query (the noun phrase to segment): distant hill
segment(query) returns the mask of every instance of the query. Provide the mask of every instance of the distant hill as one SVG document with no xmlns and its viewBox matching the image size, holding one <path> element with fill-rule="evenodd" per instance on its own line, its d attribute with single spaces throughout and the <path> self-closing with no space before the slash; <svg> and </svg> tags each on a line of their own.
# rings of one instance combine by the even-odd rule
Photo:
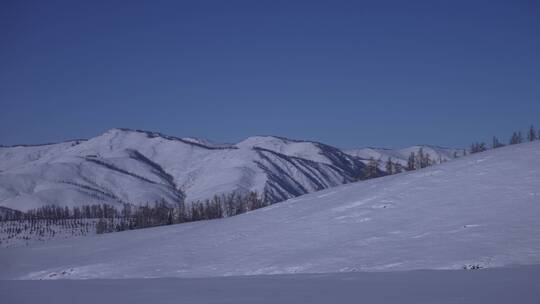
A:
<svg viewBox="0 0 540 304">
<path fill-rule="evenodd" d="M 371 158 L 381 161 L 381 169 L 385 171 L 384 162 L 390 159 L 394 162 L 398 163 L 405 167 L 407 165 L 407 161 L 411 153 L 418 154 L 422 149 L 422 153 L 427 154 L 433 162 L 438 163 L 444 162 L 462 156 L 468 152 L 463 149 L 447 148 L 430 145 L 417 145 L 400 149 L 372 148 L 347 149 L 343 151 L 352 156 L 360 158 L 366 162 Z"/>
<path fill-rule="evenodd" d="M 316 142 L 292 140 L 270 136 L 251 137 L 237 144 L 219 144 L 195 138 L 180 138 L 153 132 L 125 129 L 112 129 L 99 136 L 86 140 L 79 140 L 47 145 L 0 147 L 0 206 L 23 210 L 49 204 L 68 206 L 101 203 L 117 205 L 124 203 L 142 204 L 163 198 L 172 203 L 184 200 L 188 202 L 211 198 L 215 195 L 234 193 L 244 194 L 254 190 L 271 202 L 276 202 L 318 190 L 354 181 L 360 175 L 364 165 L 362 161 L 333 147 Z"/>
</svg>

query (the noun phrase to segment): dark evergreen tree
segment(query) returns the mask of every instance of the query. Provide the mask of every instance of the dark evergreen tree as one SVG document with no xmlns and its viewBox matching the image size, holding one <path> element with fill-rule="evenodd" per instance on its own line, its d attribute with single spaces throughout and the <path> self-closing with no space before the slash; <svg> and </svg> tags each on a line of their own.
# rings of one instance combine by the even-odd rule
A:
<svg viewBox="0 0 540 304">
<path fill-rule="evenodd" d="M 108 232 L 107 223 L 104 218 L 100 218 L 97 224 L 96 225 L 96 233 L 99 234 L 105 233 Z"/>
<path fill-rule="evenodd" d="M 432 165 L 433 163 L 429 154 L 428 153 L 424 153 L 424 157 L 422 159 L 421 167 L 424 168 L 425 168 Z"/>
<path fill-rule="evenodd" d="M 470 148 L 471 153 L 477 153 L 482 152 L 487 150 L 485 143 L 481 142 L 476 142 L 471 145 L 471 150 Z"/>
<path fill-rule="evenodd" d="M 531 125 L 529 129 L 527 137 L 528 141 L 533 141 L 537 139 L 536 131 L 535 130 L 533 125 Z"/>
<path fill-rule="evenodd" d="M 368 179 L 378 177 L 378 171 L 379 161 L 374 159 L 375 158 L 371 157 L 368 163 L 369 164 L 366 164 L 363 170 L 363 177 L 364 179 Z"/>
<path fill-rule="evenodd" d="M 411 171 L 416 169 L 415 163 L 416 157 L 414 152 L 411 152 L 407 161 L 407 170 Z"/>
<path fill-rule="evenodd" d="M 417 154 L 416 153 L 415 164 L 415 169 L 419 169 L 423 168 L 423 161 L 425 157 L 423 152 L 423 148 L 420 148 Z"/>
<path fill-rule="evenodd" d="M 497 137 L 494 136 L 492 140 L 492 148 L 494 149 L 499 148 L 504 146 L 504 144 L 500 143 Z"/>
<path fill-rule="evenodd" d="M 427 167 L 433 164 L 433 162 L 430 157 L 429 153 L 424 153 L 424 151 L 422 147 L 421 147 L 415 157 L 414 164 L 415 169 L 419 169 Z"/>
<path fill-rule="evenodd" d="M 516 132 L 513 132 L 513 133 L 509 141 L 510 146 L 511 145 L 518 144 L 518 136 Z"/>
<path fill-rule="evenodd" d="M 393 162 L 392 161 L 391 157 L 389 157 L 386 162 L 385 165 L 386 173 L 390 175 L 391 175 L 395 173 L 395 166 Z"/>
<path fill-rule="evenodd" d="M 396 162 L 394 164 L 394 171 L 395 169 L 394 173 L 397 174 L 403 172 L 403 167 L 400 163 Z"/>
</svg>

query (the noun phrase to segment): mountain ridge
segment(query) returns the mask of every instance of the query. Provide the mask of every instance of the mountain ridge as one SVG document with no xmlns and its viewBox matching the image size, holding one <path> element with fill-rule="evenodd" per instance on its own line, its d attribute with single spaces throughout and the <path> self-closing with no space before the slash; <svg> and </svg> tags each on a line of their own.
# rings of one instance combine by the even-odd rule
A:
<svg viewBox="0 0 540 304">
<path fill-rule="evenodd" d="M 157 132 L 125 128 L 112 128 L 97 136 L 89 139 L 64 141 L 55 144 L 21 145 L 0 148 L 0 206 L 23 210 L 49 204 L 73 206 L 83 204 L 110 203 L 114 205 L 127 203 L 142 204 L 163 198 L 174 203 L 184 199 L 188 202 L 204 200 L 220 194 L 257 192 L 271 202 L 278 202 L 292 197 L 354 181 L 360 178 L 363 170 L 370 158 L 360 152 L 370 148 L 351 151 L 345 151 L 317 141 L 292 139 L 273 135 L 257 135 L 248 137 L 234 144 L 218 143 L 199 138 L 170 136 Z M 445 160 L 451 159 L 448 153 L 427 147 L 426 153 Z M 395 154 L 407 149 L 419 150 L 419 145 L 399 150 L 368 150 L 374 153 Z M 394 157 L 394 161 L 406 165 L 406 157 Z M 382 162 L 379 167 L 380 172 L 386 171 Z"/>
<path fill-rule="evenodd" d="M 244 193 L 255 191 L 273 202 L 355 180 L 364 164 L 336 148 L 319 143 L 274 137 L 252 137 L 233 145 L 213 143 L 193 138 L 185 139 L 154 132 L 121 128 L 113 128 L 98 136 L 82 141 L 69 141 L 56 144 L 22 147 L 0 148 L 0 205 L 22 210 L 48 204 L 73 205 L 95 203 L 123 204 L 128 202 L 138 204 L 163 198 L 174 201 L 181 197 L 187 198 L 188 202 L 207 199 L 217 195 L 235 192 Z M 275 144 L 279 141 L 282 149 L 268 149 L 268 144 Z"/>
</svg>

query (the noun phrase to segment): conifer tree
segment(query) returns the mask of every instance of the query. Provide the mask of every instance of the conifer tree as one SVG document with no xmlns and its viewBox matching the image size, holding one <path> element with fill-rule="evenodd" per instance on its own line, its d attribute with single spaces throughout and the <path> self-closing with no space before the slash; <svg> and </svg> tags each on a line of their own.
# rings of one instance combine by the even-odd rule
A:
<svg viewBox="0 0 540 304">
<path fill-rule="evenodd" d="M 400 163 L 396 162 L 394 164 L 394 173 L 397 174 L 403 172 L 403 167 Z"/>
<path fill-rule="evenodd" d="M 391 157 L 389 157 L 386 162 L 385 166 L 386 172 L 387 174 L 391 175 L 395 173 L 395 167 L 393 162 L 392 161 Z"/>
<path fill-rule="evenodd" d="M 518 144 L 522 142 L 522 139 L 521 132 L 517 133 L 518 132 L 513 132 L 512 136 L 509 143 L 511 145 Z"/>
<path fill-rule="evenodd" d="M 471 153 L 475 153 L 482 152 L 487 150 L 485 144 L 486 143 L 480 142 L 476 142 L 471 145 Z"/>
<path fill-rule="evenodd" d="M 423 164 L 424 160 L 425 157 L 423 152 L 423 148 L 420 148 L 416 156 L 415 161 L 415 169 L 419 169 L 423 168 Z"/>
<path fill-rule="evenodd" d="M 363 174 L 363 178 L 366 179 L 374 178 L 378 176 L 378 171 L 379 161 L 374 159 L 375 158 L 371 157 L 368 163 L 364 168 Z"/>
<path fill-rule="evenodd" d="M 504 144 L 500 143 L 497 137 L 494 136 L 492 140 L 492 148 L 494 149 L 504 146 Z"/>
<path fill-rule="evenodd" d="M 407 161 L 407 170 L 411 171 L 416 169 L 415 164 L 416 157 L 414 152 L 411 152 Z"/>
<path fill-rule="evenodd" d="M 96 232 L 97 234 L 101 234 L 107 232 L 107 222 L 102 218 L 101 217 L 96 225 Z"/>
<path fill-rule="evenodd" d="M 534 125 L 531 125 L 527 136 L 529 142 L 536 140 L 537 139 L 536 132 L 533 126 Z"/>
<path fill-rule="evenodd" d="M 429 153 L 425 153 L 423 158 L 422 161 L 422 168 L 425 168 L 432 165 L 432 161 L 430 157 Z"/>
</svg>

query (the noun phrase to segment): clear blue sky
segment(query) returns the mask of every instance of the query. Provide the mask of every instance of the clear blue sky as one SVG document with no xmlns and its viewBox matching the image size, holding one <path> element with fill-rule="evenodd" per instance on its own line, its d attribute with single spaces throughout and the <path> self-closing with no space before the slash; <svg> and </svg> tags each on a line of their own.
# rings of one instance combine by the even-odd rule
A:
<svg viewBox="0 0 540 304">
<path fill-rule="evenodd" d="M 0 144 L 37 143 L 92 137 L 114 126 L 151 130 L 178 136 L 194 136 L 232 143 L 253 134 L 272 134 L 295 138 L 317 140 L 341 147 L 370 146 L 398 147 L 421 143 L 449 146 L 468 146 L 472 140 L 489 140 L 493 134 L 507 138 L 514 129 L 525 130 L 530 123 L 540 126 L 540 6 L 539 1 L 316 1 L 1 1 L 0 9 Z"/>
</svg>

